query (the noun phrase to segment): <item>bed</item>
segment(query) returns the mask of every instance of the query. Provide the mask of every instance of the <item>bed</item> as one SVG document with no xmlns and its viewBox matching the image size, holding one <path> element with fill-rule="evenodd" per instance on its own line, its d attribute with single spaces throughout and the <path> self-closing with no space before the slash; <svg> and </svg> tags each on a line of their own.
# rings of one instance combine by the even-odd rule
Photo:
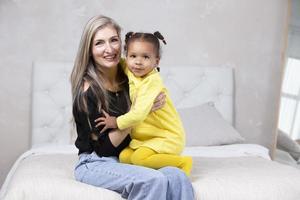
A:
<svg viewBox="0 0 300 200">
<path fill-rule="evenodd" d="M 263 200 L 267 199 L 280 200 L 300 200 L 300 170 L 271 160 L 268 149 L 258 144 L 249 144 L 234 128 L 234 77 L 234 70 L 227 66 L 179 66 L 173 67 L 161 66 L 161 73 L 182 119 L 186 131 L 187 145 L 182 154 L 193 156 L 194 162 L 192 173 L 190 178 L 195 191 L 196 199 L 207 200 Z M 7 200 L 15 200 L 26 199 L 31 200 L 70 199 L 75 200 L 80 199 L 115 200 L 122 199 L 119 194 L 114 192 L 75 181 L 73 173 L 74 166 L 78 158 L 76 149 L 73 145 L 75 134 L 71 118 L 71 99 L 69 79 L 72 63 L 66 62 L 36 62 L 33 67 L 32 96 L 32 147 L 18 158 L 11 169 L 0 191 L 0 199 Z"/>
</svg>

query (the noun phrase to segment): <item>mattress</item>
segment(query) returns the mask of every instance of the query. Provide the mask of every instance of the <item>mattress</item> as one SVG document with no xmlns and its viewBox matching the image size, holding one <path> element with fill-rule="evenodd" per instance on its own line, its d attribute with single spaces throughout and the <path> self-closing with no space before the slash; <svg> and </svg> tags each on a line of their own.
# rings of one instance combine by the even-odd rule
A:
<svg viewBox="0 0 300 200">
<path fill-rule="evenodd" d="M 182 154 L 193 156 L 194 162 L 191 179 L 197 199 L 206 200 L 218 199 L 223 200 L 233 200 L 237 199 L 252 200 L 268 199 L 281 200 L 295 200 L 300 198 L 300 170 L 295 168 L 272 161 L 268 155 L 268 150 L 260 145 L 250 144 L 237 144 L 231 145 L 204 147 L 187 147 Z M 78 158 L 76 148 L 72 145 L 52 145 L 50 146 L 37 147 L 26 152 L 17 160 L 9 173 L 0 193 L 0 198 L 6 200 L 13 200 L 26 199 L 30 200 L 65 199 L 79 200 L 86 199 L 115 200 L 122 199 L 119 194 L 112 191 L 78 182 L 74 178 L 73 174 L 74 166 Z"/>
</svg>

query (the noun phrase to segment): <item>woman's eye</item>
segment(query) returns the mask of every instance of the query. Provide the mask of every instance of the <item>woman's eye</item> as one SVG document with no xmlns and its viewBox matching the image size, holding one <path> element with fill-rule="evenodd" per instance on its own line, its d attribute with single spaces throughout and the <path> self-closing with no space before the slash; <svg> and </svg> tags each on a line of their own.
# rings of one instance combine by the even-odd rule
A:
<svg viewBox="0 0 300 200">
<path fill-rule="evenodd" d="M 96 46 L 101 45 L 105 42 L 101 41 L 97 41 L 95 44 Z"/>
<path fill-rule="evenodd" d="M 111 41 L 113 43 L 118 43 L 119 41 L 119 39 L 117 38 L 112 38 Z"/>
</svg>

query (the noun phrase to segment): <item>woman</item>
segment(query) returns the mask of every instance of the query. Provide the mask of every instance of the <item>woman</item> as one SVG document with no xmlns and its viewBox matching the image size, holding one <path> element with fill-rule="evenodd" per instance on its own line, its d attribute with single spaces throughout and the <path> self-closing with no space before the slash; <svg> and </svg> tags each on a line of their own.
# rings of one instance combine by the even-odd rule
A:
<svg viewBox="0 0 300 200">
<path fill-rule="evenodd" d="M 191 184 L 183 172 L 176 168 L 172 167 L 166 167 L 158 170 L 132 165 L 119 163 L 118 159 L 119 153 L 130 143 L 130 129 L 123 130 L 113 129 L 108 129 L 104 132 L 100 134 L 101 129 L 95 127 L 95 120 L 101 116 L 103 110 L 113 116 L 118 116 L 127 112 L 130 104 L 128 94 L 128 81 L 122 70 L 120 58 L 121 56 L 121 50 L 120 27 L 110 18 L 103 16 L 94 16 L 85 26 L 71 76 L 73 107 L 73 115 L 76 123 L 77 133 L 77 138 L 75 144 L 79 151 L 79 161 L 75 168 L 75 177 L 78 181 L 115 191 L 121 194 L 123 198 L 132 199 L 147 199 L 151 200 L 170 199 L 193 199 L 193 190 Z"/>
</svg>

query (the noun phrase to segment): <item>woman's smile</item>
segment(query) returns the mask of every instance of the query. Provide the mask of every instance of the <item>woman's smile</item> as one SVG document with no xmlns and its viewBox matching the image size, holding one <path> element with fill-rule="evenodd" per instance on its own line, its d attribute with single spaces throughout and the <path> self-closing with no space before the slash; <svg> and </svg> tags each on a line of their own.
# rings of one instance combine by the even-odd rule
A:
<svg viewBox="0 0 300 200">
<path fill-rule="evenodd" d="M 111 26 L 108 26 L 104 28 L 97 31 L 94 37 L 92 44 L 92 54 L 95 62 L 100 66 L 106 68 L 111 68 L 116 67 L 119 62 L 120 57 L 121 53 L 121 42 L 118 34 L 116 30 Z"/>
</svg>

